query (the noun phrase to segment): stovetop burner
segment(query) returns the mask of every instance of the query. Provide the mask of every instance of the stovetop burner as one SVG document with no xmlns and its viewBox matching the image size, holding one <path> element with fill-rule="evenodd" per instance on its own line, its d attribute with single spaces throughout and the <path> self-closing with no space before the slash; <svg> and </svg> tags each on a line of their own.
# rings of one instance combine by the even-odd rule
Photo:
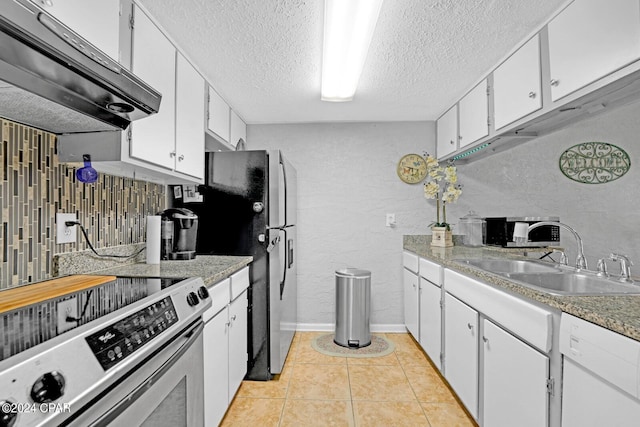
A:
<svg viewBox="0 0 640 427">
<path fill-rule="evenodd" d="M 80 410 L 107 390 L 115 383 L 126 376 L 163 348 L 172 344 L 177 337 L 196 325 L 202 325 L 202 313 L 211 306 L 211 298 L 201 278 L 174 279 L 119 277 L 115 280 L 78 292 L 0 315 L 0 351 L 6 360 L 0 360 L 0 403 L 43 403 L 52 402 L 68 404 L 72 411 Z M 18 414 L 18 426 L 59 425 L 70 413 L 35 412 Z M 57 307 L 61 303 L 68 304 L 69 299 L 78 311 L 77 326 L 65 332 L 59 332 Z M 7 415 L 0 410 L 0 422 Z"/>
<path fill-rule="evenodd" d="M 160 278 L 130 277 L 122 276 L 113 281 L 78 292 L 38 303 L 0 314 L 0 361 L 40 344 L 76 328 L 122 308 L 139 300 L 161 291 L 185 280 L 184 278 Z M 73 316 L 70 322 L 60 321 L 66 316 L 61 309 L 68 309 Z"/>
</svg>

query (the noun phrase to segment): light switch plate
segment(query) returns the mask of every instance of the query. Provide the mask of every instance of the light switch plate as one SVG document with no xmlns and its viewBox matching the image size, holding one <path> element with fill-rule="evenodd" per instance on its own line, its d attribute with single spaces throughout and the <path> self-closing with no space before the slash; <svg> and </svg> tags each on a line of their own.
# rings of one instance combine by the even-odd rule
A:
<svg viewBox="0 0 640 427">
<path fill-rule="evenodd" d="M 67 221 L 77 221 L 76 214 L 62 213 L 56 213 L 56 244 L 75 243 L 77 239 L 77 226 L 66 227 L 65 223 Z"/>
</svg>

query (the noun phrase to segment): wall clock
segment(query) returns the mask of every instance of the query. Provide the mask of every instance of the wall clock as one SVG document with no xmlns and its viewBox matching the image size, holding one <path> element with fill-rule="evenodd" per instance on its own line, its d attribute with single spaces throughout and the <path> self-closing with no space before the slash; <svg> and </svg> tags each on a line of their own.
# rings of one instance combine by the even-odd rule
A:
<svg viewBox="0 0 640 427">
<path fill-rule="evenodd" d="M 421 156 L 417 154 L 407 154 L 400 159 L 397 166 L 397 174 L 402 181 L 409 184 L 415 184 L 421 182 L 426 177 L 427 171 L 427 167 L 425 159 Z"/>
</svg>

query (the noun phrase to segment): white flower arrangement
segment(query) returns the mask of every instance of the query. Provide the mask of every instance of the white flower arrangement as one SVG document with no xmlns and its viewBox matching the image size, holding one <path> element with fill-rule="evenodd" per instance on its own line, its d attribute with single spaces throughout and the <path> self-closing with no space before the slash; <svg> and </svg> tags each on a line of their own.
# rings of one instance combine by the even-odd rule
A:
<svg viewBox="0 0 640 427">
<path fill-rule="evenodd" d="M 437 227 L 444 227 L 450 231 L 450 226 L 446 220 L 446 204 L 456 202 L 462 193 L 462 186 L 457 183 L 457 168 L 451 163 L 444 167 L 440 166 L 437 160 L 432 155 L 427 155 L 425 159 L 427 166 L 427 180 L 424 184 L 424 195 L 426 199 L 436 199 L 437 217 L 436 221 L 430 225 Z M 442 223 L 440 220 L 440 206 L 442 200 Z"/>
</svg>

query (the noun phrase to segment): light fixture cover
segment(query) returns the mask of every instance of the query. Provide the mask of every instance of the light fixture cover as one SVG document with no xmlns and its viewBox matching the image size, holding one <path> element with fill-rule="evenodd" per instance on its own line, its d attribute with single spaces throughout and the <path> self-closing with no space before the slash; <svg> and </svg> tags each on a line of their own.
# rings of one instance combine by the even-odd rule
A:
<svg viewBox="0 0 640 427">
<path fill-rule="evenodd" d="M 323 55 L 322 66 L 322 79 L 321 100 L 326 101 L 349 101 L 353 99 L 364 64 L 383 0 L 325 0 Z"/>
</svg>

